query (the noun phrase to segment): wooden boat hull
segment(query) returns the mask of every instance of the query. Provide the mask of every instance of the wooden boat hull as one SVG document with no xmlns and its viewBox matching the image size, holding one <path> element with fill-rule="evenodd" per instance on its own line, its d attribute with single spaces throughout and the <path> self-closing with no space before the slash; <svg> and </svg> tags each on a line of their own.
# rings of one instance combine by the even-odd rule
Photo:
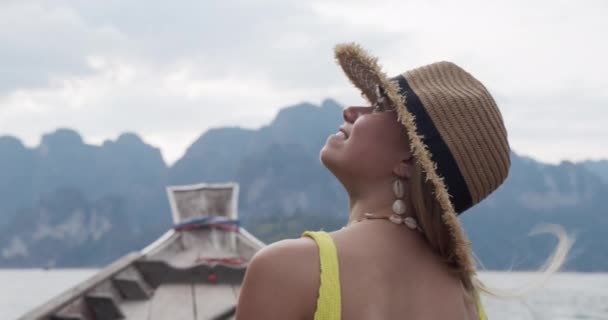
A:
<svg viewBox="0 0 608 320">
<path fill-rule="evenodd" d="M 174 222 L 177 228 L 168 231 L 156 241 L 140 251 L 127 254 L 88 279 L 24 315 L 19 319 L 55 319 L 59 320 L 88 319 L 104 320 L 117 319 L 179 319 L 190 320 L 213 319 L 230 319 L 234 317 L 240 287 L 248 262 L 265 244 L 236 224 L 237 212 L 238 185 L 233 183 L 223 184 L 201 184 L 188 186 L 168 187 Z"/>
</svg>

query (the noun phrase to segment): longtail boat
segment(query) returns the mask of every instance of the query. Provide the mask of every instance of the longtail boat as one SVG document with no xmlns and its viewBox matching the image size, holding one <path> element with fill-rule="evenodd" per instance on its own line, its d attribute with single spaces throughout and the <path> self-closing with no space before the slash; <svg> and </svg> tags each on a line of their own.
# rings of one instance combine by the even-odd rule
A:
<svg viewBox="0 0 608 320">
<path fill-rule="evenodd" d="M 255 253 L 266 245 L 238 224 L 238 183 L 220 184 L 202 184 L 182 186 L 172 186 L 167 188 L 174 224 L 173 228 L 142 250 L 126 254 L 88 279 L 55 297 L 24 315 L 20 319 L 70 320 L 159 319 L 191 320 L 214 319 L 234 319 L 240 286 L 248 263 Z"/>
</svg>

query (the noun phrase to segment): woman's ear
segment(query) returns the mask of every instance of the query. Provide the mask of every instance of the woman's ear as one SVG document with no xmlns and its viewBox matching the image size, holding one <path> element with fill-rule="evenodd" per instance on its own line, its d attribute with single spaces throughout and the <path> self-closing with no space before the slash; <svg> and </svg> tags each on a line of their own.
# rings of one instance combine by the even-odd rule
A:
<svg viewBox="0 0 608 320">
<path fill-rule="evenodd" d="M 406 159 L 398 163 L 393 169 L 393 173 L 397 176 L 401 178 L 406 180 L 411 178 L 412 172 L 412 166 L 411 157 L 410 159 Z"/>
</svg>

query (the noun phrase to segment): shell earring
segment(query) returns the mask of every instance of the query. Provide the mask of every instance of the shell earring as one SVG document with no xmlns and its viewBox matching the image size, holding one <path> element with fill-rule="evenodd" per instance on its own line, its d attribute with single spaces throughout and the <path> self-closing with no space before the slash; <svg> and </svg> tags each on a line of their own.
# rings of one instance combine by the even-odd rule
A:
<svg viewBox="0 0 608 320">
<path fill-rule="evenodd" d="M 409 216 L 405 217 L 406 210 L 407 211 L 405 202 L 403 201 L 404 193 L 404 185 L 402 179 L 396 179 L 393 183 L 393 192 L 396 199 L 393 203 L 392 208 L 393 214 L 389 218 L 390 221 L 396 224 L 405 224 L 409 229 L 416 230 L 420 230 L 417 223 L 416 219 Z"/>
<path fill-rule="evenodd" d="M 403 217 L 406 211 L 406 206 L 403 200 L 404 194 L 404 190 L 403 181 L 400 179 L 395 179 L 393 183 L 393 192 L 396 199 L 393 203 L 392 208 L 393 213 L 390 217 L 390 221 L 396 224 L 402 224 L 404 220 Z"/>
</svg>

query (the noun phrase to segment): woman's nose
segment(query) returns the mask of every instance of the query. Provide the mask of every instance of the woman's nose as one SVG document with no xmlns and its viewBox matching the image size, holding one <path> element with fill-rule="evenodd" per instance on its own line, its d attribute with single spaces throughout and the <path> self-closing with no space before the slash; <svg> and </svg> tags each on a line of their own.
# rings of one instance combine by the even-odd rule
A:
<svg viewBox="0 0 608 320">
<path fill-rule="evenodd" d="M 358 112 L 357 112 L 355 107 L 346 107 L 343 111 L 343 115 L 344 121 L 345 121 L 349 123 L 354 123 L 358 116 Z"/>
</svg>

